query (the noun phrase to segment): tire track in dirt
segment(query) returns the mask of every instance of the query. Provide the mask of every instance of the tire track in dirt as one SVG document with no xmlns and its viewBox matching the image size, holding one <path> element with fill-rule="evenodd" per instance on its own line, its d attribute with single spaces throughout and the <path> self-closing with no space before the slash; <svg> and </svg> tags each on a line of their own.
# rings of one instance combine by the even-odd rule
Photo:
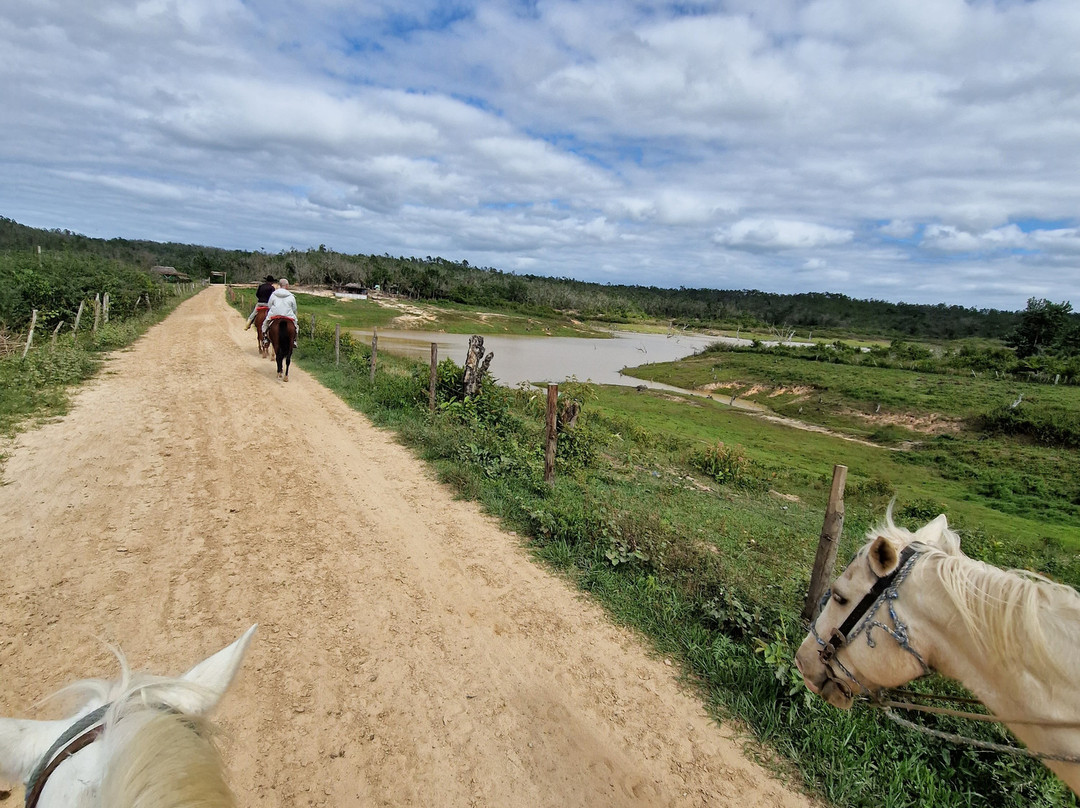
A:
<svg viewBox="0 0 1080 808">
<path fill-rule="evenodd" d="M 222 743 L 240 805 L 303 806 L 805 806 L 811 803 L 744 758 L 735 732 L 712 722 L 662 661 L 649 656 L 631 633 L 610 625 L 599 608 L 530 561 L 517 538 L 434 481 L 410 453 L 295 367 L 290 384 L 281 384 L 217 286 L 187 301 L 128 350 L 113 355 L 105 371 L 77 394 L 70 415 L 19 437 L 4 469 L 0 497 L 0 560 L 7 584 L 0 591 L 0 713 L 27 715 L 36 700 L 73 679 L 116 670 L 99 637 L 120 645 L 136 667 L 176 673 L 234 639 L 251 622 L 261 623 L 250 656 L 217 716 L 228 734 Z"/>
</svg>

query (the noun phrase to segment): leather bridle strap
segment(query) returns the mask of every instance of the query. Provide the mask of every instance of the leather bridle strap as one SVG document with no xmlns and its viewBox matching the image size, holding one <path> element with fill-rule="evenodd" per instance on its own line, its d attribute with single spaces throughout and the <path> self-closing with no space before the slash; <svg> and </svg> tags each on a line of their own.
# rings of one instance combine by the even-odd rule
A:
<svg viewBox="0 0 1080 808">
<path fill-rule="evenodd" d="M 828 641 L 818 653 L 822 661 L 827 663 L 835 654 L 837 650 L 847 644 L 849 636 L 870 609 L 892 584 L 909 559 L 917 552 L 909 545 L 902 550 L 896 567 L 888 574 L 877 579 L 874 584 L 849 614 L 839 628 L 834 630 L 830 636 Z"/>
<path fill-rule="evenodd" d="M 104 717 L 110 705 L 106 704 L 82 717 L 62 734 L 43 757 L 27 781 L 24 808 L 35 808 L 48 778 L 55 769 L 68 758 L 98 738 L 104 727 Z"/>
</svg>

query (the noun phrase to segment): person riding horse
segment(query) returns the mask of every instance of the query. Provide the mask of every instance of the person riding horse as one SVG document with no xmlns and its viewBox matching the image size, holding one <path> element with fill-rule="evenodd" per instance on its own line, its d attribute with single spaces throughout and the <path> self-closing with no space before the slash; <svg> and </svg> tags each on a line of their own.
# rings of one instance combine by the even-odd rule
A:
<svg viewBox="0 0 1080 808">
<path fill-rule="evenodd" d="M 250 328 L 260 308 L 269 308 L 269 297 L 276 291 L 275 280 L 272 275 L 266 275 L 262 284 L 256 289 L 256 304 L 248 318 L 245 330 Z"/>
<path fill-rule="evenodd" d="M 262 332 L 264 343 L 268 338 L 269 327 L 274 319 L 289 319 L 298 327 L 297 306 L 296 298 L 289 290 L 289 281 L 283 278 L 278 281 L 278 289 L 273 292 L 268 301 L 269 310 L 262 326 Z"/>
</svg>

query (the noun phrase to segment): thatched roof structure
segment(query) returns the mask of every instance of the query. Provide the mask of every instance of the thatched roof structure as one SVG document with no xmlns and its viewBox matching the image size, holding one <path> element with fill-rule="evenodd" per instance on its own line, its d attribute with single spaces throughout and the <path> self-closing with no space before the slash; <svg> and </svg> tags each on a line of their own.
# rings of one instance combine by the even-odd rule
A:
<svg viewBox="0 0 1080 808">
<path fill-rule="evenodd" d="M 151 273 L 161 276 L 166 280 L 186 282 L 191 280 L 187 274 L 180 272 L 173 267 L 165 266 L 153 266 L 150 270 Z"/>
</svg>

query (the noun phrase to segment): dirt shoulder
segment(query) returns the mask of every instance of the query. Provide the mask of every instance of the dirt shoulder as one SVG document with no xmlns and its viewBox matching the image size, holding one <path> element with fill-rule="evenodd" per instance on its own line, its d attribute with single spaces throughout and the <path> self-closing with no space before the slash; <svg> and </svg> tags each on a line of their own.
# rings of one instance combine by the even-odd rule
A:
<svg viewBox="0 0 1080 808">
<path fill-rule="evenodd" d="M 0 495 L 0 565 L 6 573 L 0 597 L 0 715 L 32 715 L 35 701 L 75 678 L 115 674 L 115 665 L 99 640 L 120 644 L 134 667 L 175 674 L 234 639 L 252 622 L 261 625 L 246 663 L 217 716 L 227 733 L 223 747 L 240 806 L 714 806 L 805 806 L 811 803 L 745 758 L 735 732 L 715 724 L 677 682 L 674 669 L 647 654 L 633 634 L 611 625 L 597 606 L 531 561 L 517 538 L 433 480 L 417 459 L 294 366 L 291 382 L 282 385 L 218 287 L 205 290 L 108 363 L 106 370 L 77 394 L 69 416 L 18 437 L 4 469 Z"/>
</svg>

